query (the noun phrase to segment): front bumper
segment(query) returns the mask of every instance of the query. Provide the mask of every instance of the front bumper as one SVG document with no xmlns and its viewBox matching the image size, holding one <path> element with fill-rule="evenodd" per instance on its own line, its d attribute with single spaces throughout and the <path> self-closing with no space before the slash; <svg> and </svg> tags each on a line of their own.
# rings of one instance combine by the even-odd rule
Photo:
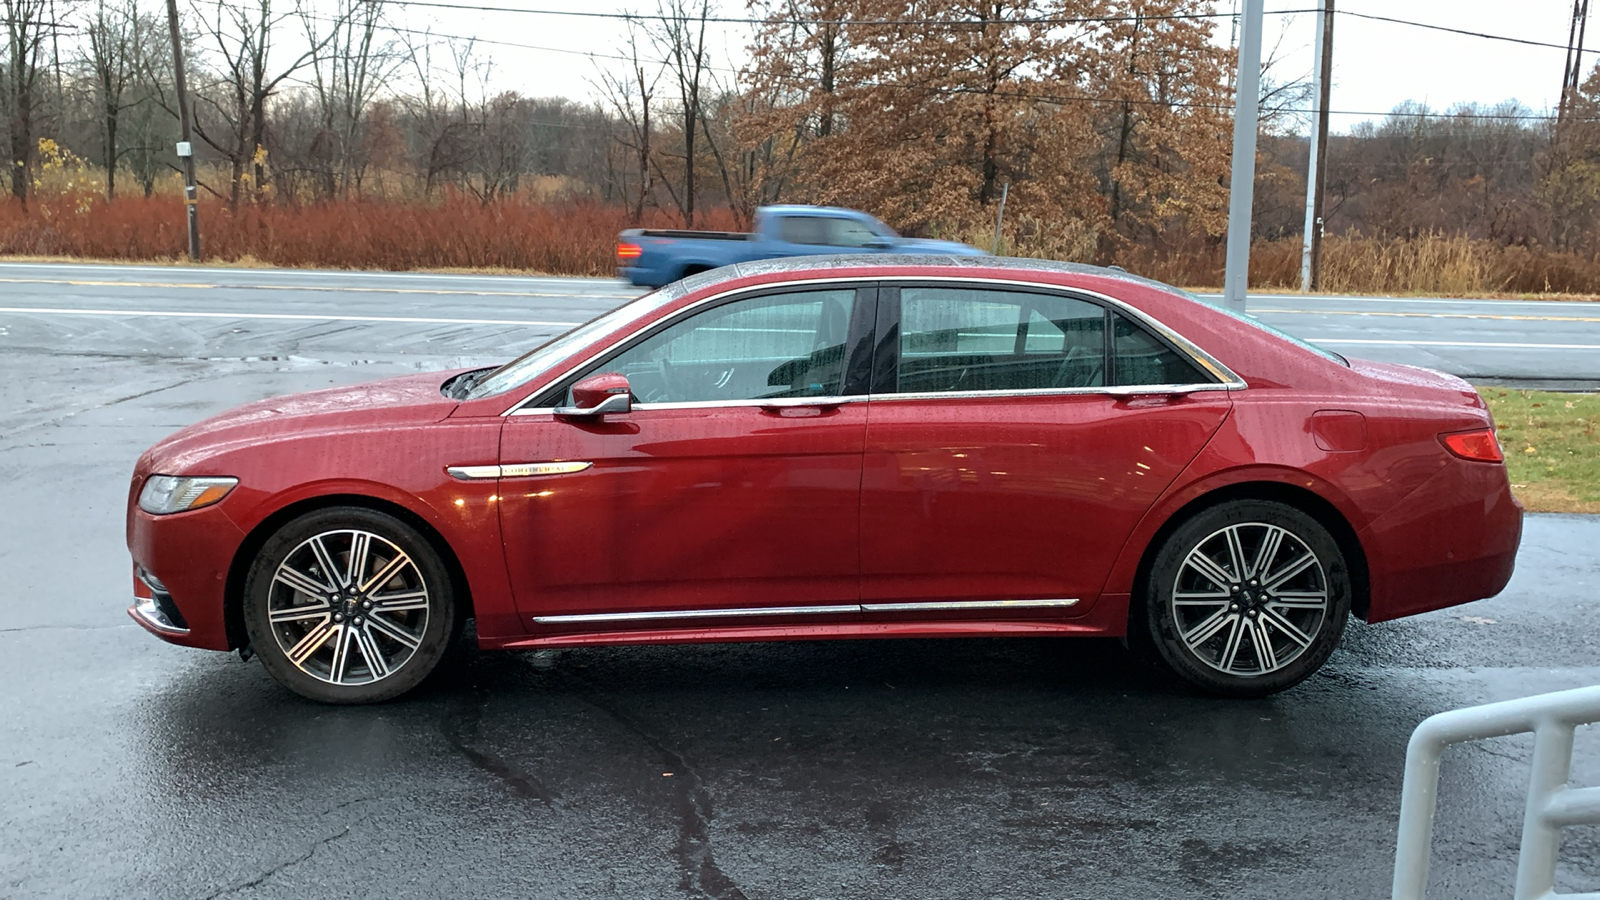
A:
<svg viewBox="0 0 1600 900">
<path fill-rule="evenodd" d="M 129 615 L 148 631 L 166 641 L 180 645 L 226 651 L 238 645 L 230 633 L 227 606 L 227 582 L 232 562 L 245 536 L 224 512 L 225 500 L 221 504 L 172 515 L 154 516 L 134 508 L 129 517 L 128 544 L 134 564 L 134 603 L 128 608 Z"/>
</svg>

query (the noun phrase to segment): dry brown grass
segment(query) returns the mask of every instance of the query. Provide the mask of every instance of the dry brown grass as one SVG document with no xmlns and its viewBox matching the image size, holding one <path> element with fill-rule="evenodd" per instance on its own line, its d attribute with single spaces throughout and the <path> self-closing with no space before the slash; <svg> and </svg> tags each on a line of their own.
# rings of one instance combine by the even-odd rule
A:
<svg viewBox="0 0 1600 900">
<path fill-rule="evenodd" d="M 266 203 L 229 210 L 219 202 L 201 204 L 202 242 L 206 260 L 234 265 L 399 270 L 528 272 L 597 276 L 612 273 L 615 235 L 630 224 L 624 209 L 590 200 L 549 200 L 530 194 L 486 205 L 458 194 L 432 202 L 347 201 L 315 204 Z M 1464 296 L 1592 297 L 1600 294 L 1600 259 L 1428 233 L 1410 240 L 1379 240 L 1348 235 L 1332 237 L 1326 242 L 1321 290 L 1338 293 Z M 186 245 L 181 200 L 170 195 L 122 198 L 111 204 L 82 187 L 42 194 L 26 211 L 13 202 L 0 202 L 0 257 L 183 264 Z M 1126 246 L 1111 260 L 1134 272 L 1174 284 L 1214 288 L 1222 282 L 1223 248 L 1217 239 L 1162 235 L 1159 240 Z M 1003 252 L 1058 259 L 1094 259 L 1097 235 L 1072 225 L 1020 220 L 1009 226 Z M 1259 290 L 1294 290 L 1299 286 L 1300 241 L 1257 242 L 1251 254 L 1251 284 Z M 698 226 L 731 231 L 736 225 L 731 211 L 709 210 L 696 221 Z M 647 227 L 679 227 L 678 217 L 663 210 L 647 210 Z M 987 249 L 993 230 L 977 227 L 957 235 Z"/>
<path fill-rule="evenodd" d="M 614 244 L 617 233 L 630 225 L 625 210 L 591 201 L 540 202 L 514 199 L 487 205 L 453 195 L 435 203 L 346 202 L 310 205 L 251 204 L 231 211 L 219 203 L 201 204 L 202 249 L 207 260 L 276 266 L 398 270 L 459 269 L 598 275 L 614 272 Z M 171 197 L 126 198 L 110 203 L 89 194 L 65 194 L 39 199 L 26 211 L 13 202 L 0 204 L 0 255 L 36 258 L 100 259 L 109 261 L 181 262 L 187 246 L 182 202 Z M 713 228 L 732 228 L 732 215 L 725 211 L 713 211 L 698 224 Z M 652 209 L 645 224 L 656 227 L 677 226 L 676 217 Z"/>
</svg>

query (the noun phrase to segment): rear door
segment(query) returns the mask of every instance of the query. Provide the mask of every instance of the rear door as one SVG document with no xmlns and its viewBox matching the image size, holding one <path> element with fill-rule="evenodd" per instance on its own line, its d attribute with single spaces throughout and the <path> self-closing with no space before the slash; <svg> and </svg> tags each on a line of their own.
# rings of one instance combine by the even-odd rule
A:
<svg viewBox="0 0 1600 900">
<path fill-rule="evenodd" d="M 1046 290 L 979 282 L 928 282 L 882 288 L 876 368 L 865 446 L 862 518 L 862 594 L 869 618 L 916 617 L 999 618 L 1069 615 L 1087 608 L 1103 586 L 1112 562 L 1140 517 L 1213 434 L 1231 407 L 1226 387 L 1136 317 L 1091 298 Z M 1134 393 L 1135 384 L 1172 386 L 1169 392 Z"/>
</svg>

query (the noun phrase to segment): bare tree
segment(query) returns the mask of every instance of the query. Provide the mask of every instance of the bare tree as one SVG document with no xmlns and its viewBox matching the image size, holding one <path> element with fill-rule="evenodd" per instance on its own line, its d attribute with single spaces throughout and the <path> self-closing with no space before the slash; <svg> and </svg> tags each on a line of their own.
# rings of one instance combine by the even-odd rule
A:
<svg viewBox="0 0 1600 900">
<path fill-rule="evenodd" d="M 119 138 L 125 112 L 150 104 L 149 92 L 141 90 L 141 78 L 152 68 L 148 61 L 159 54 L 159 23 L 139 10 L 137 0 L 126 0 L 122 6 L 111 6 L 104 0 L 98 1 L 86 30 L 88 49 L 84 62 L 89 70 L 101 132 L 101 162 L 105 169 L 105 193 L 108 201 L 115 199 L 116 173 L 126 152 Z"/>
<path fill-rule="evenodd" d="M 625 51 L 627 55 L 627 71 L 620 75 L 602 70 L 599 76 L 599 86 L 606 103 L 622 123 L 624 134 L 616 139 L 629 151 L 637 165 L 637 185 L 632 195 L 631 220 L 636 225 L 642 220 L 643 209 L 652 189 L 651 165 L 653 128 L 651 118 L 652 104 L 663 68 L 640 57 L 636 22 L 630 18 L 627 25 Z"/>
<path fill-rule="evenodd" d="M 312 84 L 322 125 L 317 140 L 328 142 L 329 167 L 323 174 L 323 195 L 348 194 L 353 187 L 358 194 L 366 164 L 362 154 L 365 114 L 402 60 L 392 40 L 383 37 L 384 0 L 338 0 L 333 17 L 324 17 L 301 5 L 300 15 L 309 42 L 318 49 L 310 63 Z"/>
<path fill-rule="evenodd" d="M 36 116 L 40 109 L 39 80 L 46 42 L 52 38 L 56 27 L 50 0 L 0 0 L 0 14 L 4 14 L 6 31 L 5 98 L 9 111 L 9 152 L 12 195 L 20 202 L 26 205 L 31 184 L 31 163 L 34 157 Z"/>
<path fill-rule="evenodd" d="M 709 53 L 707 26 L 713 10 L 712 0 L 660 0 L 651 38 L 658 51 L 664 56 L 667 68 L 677 84 L 683 146 L 683 191 L 674 195 L 683 216 L 686 228 L 693 228 L 697 193 L 695 178 L 697 165 L 696 136 L 702 129 L 701 117 L 704 113 L 704 96 L 708 88 Z"/>
<path fill-rule="evenodd" d="M 272 0 L 255 0 L 251 4 L 232 5 L 222 0 L 210 4 L 209 16 L 201 14 L 202 28 L 211 39 L 221 62 L 218 80 L 207 89 L 196 92 L 195 133 L 232 163 L 228 203 L 237 206 L 246 177 L 246 167 L 253 168 L 251 181 L 258 196 L 264 190 L 266 178 L 265 153 L 266 103 L 284 81 L 312 62 L 332 38 L 331 34 L 311 42 L 311 46 L 286 66 L 274 69 L 271 64 L 272 35 L 290 15 L 273 12 Z M 210 115 L 200 114 L 208 108 Z"/>
</svg>

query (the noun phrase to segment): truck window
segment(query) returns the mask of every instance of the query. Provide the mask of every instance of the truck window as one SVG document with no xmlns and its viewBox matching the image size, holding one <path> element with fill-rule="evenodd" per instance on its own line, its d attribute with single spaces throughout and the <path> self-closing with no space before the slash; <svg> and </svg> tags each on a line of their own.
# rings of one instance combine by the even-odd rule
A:
<svg viewBox="0 0 1600 900">
<path fill-rule="evenodd" d="M 825 245 L 829 244 L 828 224 L 830 220 L 824 217 L 808 216 L 784 216 L 779 219 L 778 228 L 779 239 L 788 243 L 807 245 Z"/>
<path fill-rule="evenodd" d="M 828 243 L 833 246 L 857 248 L 863 247 L 874 241 L 881 240 L 866 224 L 854 219 L 837 218 L 828 220 L 829 226 Z"/>
</svg>

